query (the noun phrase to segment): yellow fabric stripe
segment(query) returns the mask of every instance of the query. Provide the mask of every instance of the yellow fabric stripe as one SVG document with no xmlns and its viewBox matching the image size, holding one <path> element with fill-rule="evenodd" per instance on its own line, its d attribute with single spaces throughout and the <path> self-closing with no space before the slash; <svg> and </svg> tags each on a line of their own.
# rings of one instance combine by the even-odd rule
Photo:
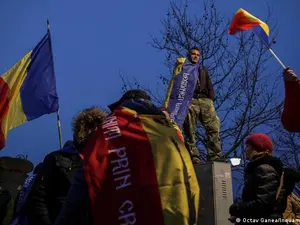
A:
<svg viewBox="0 0 300 225">
<path fill-rule="evenodd" d="M 152 148 L 159 188 L 163 211 L 165 225 L 181 224 L 182 225 L 191 225 L 193 220 L 197 224 L 199 202 L 200 190 L 191 159 L 189 154 L 181 140 L 179 138 L 171 123 L 166 121 L 162 116 L 150 116 L 140 115 L 143 127 L 147 134 Z M 152 120 L 155 117 L 155 121 L 161 121 L 161 124 Z"/>
<path fill-rule="evenodd" d="M 169 103 L 170 96 L 171 94 L 174 82 L 174 80 L 175 76 L 176 76 L 182 71 L 182 67 L 186 59 L 187 58 L 178 58 L 173 72 L 173 75 L 169 83 L 169 85 L 167 90 L 166 99 L 165 97 L 164 107 L 167 108 Z"/>
<path fill-rule="evenodd" d="M 268 25 L 262 22 L 260 25 L 266 33 L 269 37 L 269 29 Z"/>
<path fill-rule="evenodd" d="M 240 12 L 244 13 L 245 17 L 249 20 L 247 21 L 254 22 L 259 22 L 260 24 L 260 25 L 269 37 L 269 28 L 267 24 L 262 21 L 258 18 L 254 16 L 245 10 L 243 9 L 239 9 L 237 13 L 241 13 Z"/>
<path fill-rule="evenodd" d="M 20 89 L 26 77 L 28 67 L 31 61 L 31 55 L 32 51 L 28 53 L 10 69 L 1 77 L 7 83 L 10 88 L 10 93 L 9 97 L 10 103 L 8 112 L 6 117 L 2 123 L 2 130 L 6 138 L 7 137 L 8 131 L 27 122 L 27 119 L 23 109 L 20 93 Z"/>
<path fill-rule="evenodd" d="M 299 208 L 300 202 L 300 198 L 299 200 L 298 196 L 293 193 L 291 195 L 291 200 L 297 204 Z"/>
</svg>

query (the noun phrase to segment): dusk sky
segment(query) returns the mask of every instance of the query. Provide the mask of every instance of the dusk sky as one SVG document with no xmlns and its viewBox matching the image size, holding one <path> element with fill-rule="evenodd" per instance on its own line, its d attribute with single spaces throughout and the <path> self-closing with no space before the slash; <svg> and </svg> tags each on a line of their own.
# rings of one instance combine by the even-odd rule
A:
<svg viewBox="0 0 300 225">
<path fill-rule="evenodd" d="M 168 69 L 164 64 L 164 53 L 152 48 L 149 43 L 151 39 L 150 34 L 158 38 L 162 29 L 161 20 L 165 18 L 169 5 L 169 1 L 161 0 L 102 1 L 92 0 L 81 1 L 75 0 L 43 0 L 31 0 L 27 1 L 15 0 L 6 1 L 0 0 L 0 74 L 3 74 L 37 44 L 47 31 L 46 19 L 50 19 L 55 69 L 59 99 L 62 129 L 64 142 L 72 138 L 71 125 L 72 117 L 82 109 L 93 105 L 106 106 L 121 97 L 122 82 L 118 74 L 123 73 L 130 79 L 134 77 L 143 85 L 157 90 L 158 78 L 160 74 L 168 75 Z M 239 8 L 243 8 L 254 15 L 263 20 L 267 18 L 267 2 L 273 7 L 273 16 L 278 22 L 279 33 L 274 50 L 284 63 L 300 74 L 299 52 L 300 48 L 299 40 L 300 32 L 298 24 L 300 20 L 300 0 L 267 0 L 263 1 L 229 0 L 215 0 L 218 11 L 227 18 L 231 18 Z M 0 152 L 0 156 L 15 156 L 19 154 L 27 154 L 29 159 L 35 164 L 41 162 L 46 154 L 59 148 L 58 134 L 55 114 L 49 114 L 9 131 L 6 147 Z M 189 3 L 194 12 L 203 13 L 202 0 L 190 0 Z M 274 66 L 278 66 L 276 60 L 272 58 Z M 164 95 L 164 87 L 161 85 L 161 94 Z M 282 88 L 282 98 L 285 92 Z"/>
</svg>

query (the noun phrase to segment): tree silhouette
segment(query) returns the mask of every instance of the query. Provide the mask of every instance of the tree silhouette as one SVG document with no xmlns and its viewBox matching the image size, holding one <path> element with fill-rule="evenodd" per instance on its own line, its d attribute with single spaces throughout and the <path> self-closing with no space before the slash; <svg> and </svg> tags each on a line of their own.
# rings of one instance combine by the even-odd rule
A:
<svg viewBox="0 0 300 225">
<path fill-rule="evenodd" d="M 186 55 L 189 49 L 195 45 L 201 49 L 201 63 L 207 68 L 212 79 L 216 96 L 215 107 L 221 122 L 221 139 L 224 158 L 229 158 L 235 150 L 242 157 L 243 142 L 250 133 L 259 131 L 270 134 L 274 134 L 281 129 L 280 117 L 283 103 L 280 87 L 282 72 L 279 68 L 274 68 L 270 66 L 272 56 L 253 32 L 243 32 L 229 38 L 228 31 L 231 18 L 224 18 L 213 1 L 203 0 L 202 7 L 193 5 L 194 8 L 202 8 L 202 14 L 197 10 L 197 15 L 192 14 L 193 9 L 186 0 L 179 3 L 172 2 L 166 16 L 162 21 L 161 33 L 157 37 L 151 36 L 151 46 L 165 53 L 165 63 L 170 73 L 166 75 L 160 74 L 159 79 L 166 90 L 176 59 Z M 131 81 L 122 76 L 123 84 L 123 92 L 129 88 L 141 88 L 151 93 L 157 104 L 162 104 L 165 96 L 160 96 L 153 90 L 145 88 L 137 80 Z M 203 160 L 206 160 L 206 137 L 204 128 L 199 124 L 197 131 L 197 142 Z M 292 154 L 292 148 L 286 149 L 288 145 L 293 145 L 289 138 L 297 135 L 286 134 L 285 142 L 281 140 L 282 149 L 289 152 L 290 162 L 299 165 L 298 154 Z M 276 23 L 267 21 L 273 21 L 271 7 L 267 5 L 266 10 L 267 17 L 265 18 L 272 32 L 273 44 L 278 33 Z M 243 174 L 244 159 L 242 165 L 234 169 L 238 173 Z"/>
</svg>

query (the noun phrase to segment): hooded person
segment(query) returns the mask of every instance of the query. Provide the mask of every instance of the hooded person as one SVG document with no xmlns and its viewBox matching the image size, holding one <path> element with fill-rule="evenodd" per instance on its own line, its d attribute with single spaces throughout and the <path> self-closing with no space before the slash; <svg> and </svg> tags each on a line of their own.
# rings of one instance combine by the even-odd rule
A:
<svg viewBox="0 0 300 225">
<path fill-rule="evenodd" d="M 284 109 L 282 115 L 282 122 L 283 126 L 287 131 L 292 132 L 300 132 L 300 103 L 299 105 L 300 99 L 300 81 L 297 77 L 296 73 L 292 70 L 288 68 L 286 69 L 285 69 L 283 73 L 284 77 L 285 89 L 285 98 Z"/>
<path fill-rule="evenodd" d="M 199 188 L 191 159 L 183 142 L 171 122 L 161 110 L 153 104 L 148 94 L 141 90 L 130 90 L 123 95 L 121 99 L 109 106 L 112 112 L 93 135 L 83 151 L 84 163 L 83 169 L 77 172 L 74 183 L 70 190 L 66 204 L 55 224 L 60 225 L 77 225 L 83 212 L 90 208 L 92 219 L 91 224 L 107 224 L 111 225 L 122 224 L 151 225 L 180 225 L 197 224 L 199 200 Z"/>
<path fill-rule="evenodd" d="M 78 113 L 73 120 L 73 141 L 67 141 L 61 150 L 52 152 L 46 156 L 38 173 L 41 178 L 35 181 L 28 196 L 26 203 L 26 212 L 28 221 L 28 225 L 53 225 L 67 196 L 70 187 L 73 181 L 73 177 L 78 169 L 82 168 L 83 162 L 80 155 L 82 148 L 86 143 L 90 133 L 97 128 L 97 127 L 103 120 L 106 116 L 106 112 L 96 107 L 91 107 Z"/>
<path fill-rule="evenodd" d="M 286 224 L 281 221 L 283 212 L 285 211 L 287 198 L 285 188 L 283 182 L 283 165 L 280 159 L 273 156 L 273 144 L 270 138 L 265 134 L 259 133 L 255 133 L 246 138 L 246 159 L 249 160 L 245 170 L 245 181 L 242 193 L 242 200 L 232 205 L 229 210 L 231 217 L 231 222 L 234 222 L 237 217 L 241 220 L 238 224 L 250 224 L 256 222 L 256 224 Z"/>
</svg>

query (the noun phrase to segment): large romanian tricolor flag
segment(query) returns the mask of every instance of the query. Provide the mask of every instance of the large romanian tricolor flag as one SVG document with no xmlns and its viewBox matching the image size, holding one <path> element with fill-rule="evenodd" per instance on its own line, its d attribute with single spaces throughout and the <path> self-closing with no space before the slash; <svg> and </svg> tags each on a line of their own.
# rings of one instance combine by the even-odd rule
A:
<svg viewBox="0 0 300 225">
<path fill-rule="evenodd" d="M 88 187 L 94 225 L 101 224 L 117 225 L 124 224 L 147 225 L 172 225 L 177 224 L 184 225 L 197 224 L 200 190 L 191 159 L 178 132 L 164 116 L 148 114 L 143 115 L 127 108 L 122 107 L 115 110 L 96 131 L 83 151 L 85 177 Z"/>
<path fill-rule="evenodd" d="M 56 83 L 54 71 L 53 58 L 51 48 L 51 40 L 50 33 L 48 32 L 34 49 L 29 52 L 0 78 L 0 149 L 5 148 L 5 143 L 8 133 L 8 131 L 27 122 L 35 119 L 45 114 L 49 114 L 57 111 L 59 107 L 58 101 L 58 97 L 56 89 Z"/>
<path fill-rule="evenodd" d="M 245 10 L 241 8 L 236 12 L 236 13 L 233 18 L 229 29 L 229 34 L 233 35 L 237 33 L 239 31 L 253 30 L 256 34 L 267 47 L 270 47 L 269 36 L 269 29 L 268 25 L 249 13 Z"/>
</svg>

